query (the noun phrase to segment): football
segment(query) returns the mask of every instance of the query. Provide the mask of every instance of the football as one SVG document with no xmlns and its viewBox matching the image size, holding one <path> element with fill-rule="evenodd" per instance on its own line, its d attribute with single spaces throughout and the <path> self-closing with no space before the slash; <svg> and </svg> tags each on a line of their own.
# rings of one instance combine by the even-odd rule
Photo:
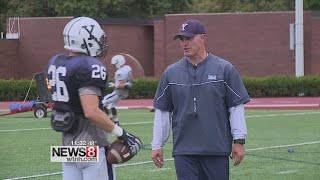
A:
<svg viewBox="0 0 320 180">
<path fill-rule="evenodd" d="M 107 161 L 112 164 L 118 164 L 126 162 L 130 160 L 134 155 L 130 153 L 130 148 L 121 140 L 117 139 L 112 143 L 111 144 L 106 154 L 107 158 Z"/>
</svg>

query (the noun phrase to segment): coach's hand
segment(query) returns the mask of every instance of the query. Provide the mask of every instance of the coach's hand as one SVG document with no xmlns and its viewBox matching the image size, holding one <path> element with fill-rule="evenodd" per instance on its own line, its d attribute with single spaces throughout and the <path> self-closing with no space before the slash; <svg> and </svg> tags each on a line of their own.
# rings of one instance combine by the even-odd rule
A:
<svg viewBox="0 0 320 180">
<path fill-rule="evenodd" d="M 232 147 L 232 151 L 231 158 L 233 159 L 234 165 L 235 166 L 236 166 L 241 163 L 241 162 L 244 158 L 245 154 L 245 149 L 243 144 L 233 144 Z"/>
<path fill-rule="evenodd" d="M 162 148 L 160 149 L 152 150 L 152 152 L 151 156 L 153 161 L 155 165 L 161 168 L 162 168 L 164 164 L 163 155 L 163 150 Z"/>
</svg>

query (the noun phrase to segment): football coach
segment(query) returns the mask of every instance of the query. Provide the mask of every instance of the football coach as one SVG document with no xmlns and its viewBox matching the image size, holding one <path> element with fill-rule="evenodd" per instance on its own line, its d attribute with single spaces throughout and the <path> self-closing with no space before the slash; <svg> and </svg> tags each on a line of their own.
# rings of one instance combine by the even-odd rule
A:
<svg viewBox="0 0 320 180">
<path fill-rule="evenodd" d="M 178 32 L 173 39 L 179 39 L 184 56 L 175 63 L 167 67 L 162 76 L 157 89 L 154 100 L 155 111 L 153 132 L 152 149 L 152 158 L 155 165 L 159 167 L 163 167 L 164 163 L 163 147 L 168 139 L 170 130 L 170 123 L 172 123 L 173 141 L 173 154 L 177 178 L 180 180 L 229 180 L 229 156 L 233 159 L 234 165 L 238 165 L 243 160 L 245 153 L 245 139 L 247 135 L 247 130 L 246 126 L 244 104 L 249 102 L 250 98 L 237 70 L 231 63 L 206 51 L 205 43 L 206 33 L 203 23 L 194 19 L 190 19 L 181 24 Z"/>
</svg>

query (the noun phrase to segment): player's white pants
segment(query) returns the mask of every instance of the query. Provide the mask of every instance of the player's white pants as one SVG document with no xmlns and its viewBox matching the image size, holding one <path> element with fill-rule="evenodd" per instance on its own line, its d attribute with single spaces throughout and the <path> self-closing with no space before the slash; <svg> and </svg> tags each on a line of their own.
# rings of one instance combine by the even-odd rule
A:
<svg viewBox="0 0 320 180">
<path fill-rule="evenodd" d="M 117 94 L 116 93 L 114 90 L 112 93 L 108 94 L 103 98 L 102 102 L 103 106 L 110 108 L 114 108 L 118 102 L 122 99 L 124 99 Z"/>
<path fill-rule="evenodd" d="M 107 164 L 112 166 L 112 168 L 109 167 L 112 172 L 112 175 L 108 173 L 108 169 L 106 160 L 105 151 L 104 147 L 100 147 L 99 150 L 99 162 L 67 162 L 63 163 L 63 180 L 107 180 L 111 179 L 116 180 L 115 170 L 113 165 L 109 164 Z M 111 178 L 108 177 L 111 175 Z"/>
</svg>

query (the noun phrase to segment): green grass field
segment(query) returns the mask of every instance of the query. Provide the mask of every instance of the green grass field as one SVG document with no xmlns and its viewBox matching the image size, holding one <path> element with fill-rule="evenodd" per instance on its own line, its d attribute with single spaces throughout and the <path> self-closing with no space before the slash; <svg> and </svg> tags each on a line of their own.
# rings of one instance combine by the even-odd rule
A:
<svg viewBox="0 0 320 180">
<path fill-rule="evenodd" d="M 316 180 L 320 179 L 320 111 L 304 111 L 292 110 L 288 111 L 272 110 L 265 111 L 259 110 L 246 110 L 246 116 L 248 131 L 248 135 L 246 147 L 246 156 L 243 162 L 238 166 L 230 166 L 232 180 Z M 40 119 L 34 118 L 32 112 L 0 117 L 0 179 L 61 179 L 61 163 L 56 163 L 50 162 L 50 146 L 60 145 L 61 134 L 51 130 L 49 123 L 49 118 Z M 145 146 L 133 159 L 126 163 L 116 166 L 117 180 L 172 180 L 176 179 L 174 166 L 171 155 L 172 141 L 171 137 L 165 148 L 165 156 L 166 160 L 165 165 L 162 169 L 156 167 L 151 161 L 151 154 L 150 145 L 152 134 L 153 114 L 146 110 L 119 110 L 119 117 L 123 127 L 129 131 L 139 135 Z M 289 153 L 287 149 L 293 149 L 295 152 Z"/>
</svg>

